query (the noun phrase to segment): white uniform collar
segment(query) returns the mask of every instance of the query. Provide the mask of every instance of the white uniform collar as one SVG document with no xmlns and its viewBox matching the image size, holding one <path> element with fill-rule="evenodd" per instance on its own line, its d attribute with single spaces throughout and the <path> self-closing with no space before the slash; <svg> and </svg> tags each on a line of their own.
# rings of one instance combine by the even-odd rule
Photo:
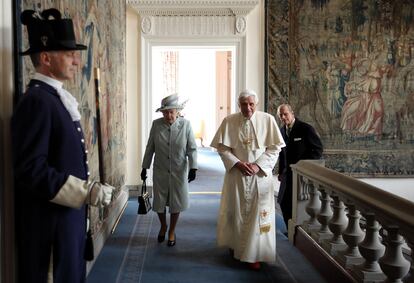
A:
<svg viewBox="0 0 414 283">
<path fill-rule="evenodd" d="M 62 88 L 63 84 L 61 81 L 55 79 L 37 72 L 36 72 L 33 78 L 34 79 L 44 82 L 50 85 L 56 89 L 58 89 Z"/>
<path fill-rule="evenodd" d="M 50 77 L 37 72 L 36 72 L 33 78 L 34 79 L 42 81 L 56 89 L 58 95 L 62 103 L 66 109 L 69 113 L 72 119 L 72 121 L 79 121 L 81 117 L 80 113 L 78 109 L 78 103 L 76 99 L 69 92 L 63 88 L 63 83 L 60 81 Z"/>
</svg>

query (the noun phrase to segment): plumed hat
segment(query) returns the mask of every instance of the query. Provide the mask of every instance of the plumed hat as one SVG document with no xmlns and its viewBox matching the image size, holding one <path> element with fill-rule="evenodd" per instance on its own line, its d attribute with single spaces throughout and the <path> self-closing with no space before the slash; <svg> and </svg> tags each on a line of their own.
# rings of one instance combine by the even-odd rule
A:
<svg viewBox="0 0 414 283">
<path fill-rule="evenodd" d="M 180 103 L 178 94 L 172 94 L 162 99 L 161 103 L 161 107 L 156 110 L 156 112 L 163 111 L 163 110 L 176 109 L 180 110 L 184 108 L 186 101 Z"/>
<path fill-rule="evenodd" d="M 50 8 L 52 9 L 47 9 L 39 13 L 32 10 L 27 10 L 23 11 L 20 17 L 22 24 L 26 25 L 28 34 L 30 49 L 20 53 L 22 55 L 27 55 L 44 51 L 73 50 L 84 50 L 88 47 L 84 45 L 78 44 L 76 42 L 72 19 L 61 19 L 61 13 L 56 9 Z"/>
</svg>

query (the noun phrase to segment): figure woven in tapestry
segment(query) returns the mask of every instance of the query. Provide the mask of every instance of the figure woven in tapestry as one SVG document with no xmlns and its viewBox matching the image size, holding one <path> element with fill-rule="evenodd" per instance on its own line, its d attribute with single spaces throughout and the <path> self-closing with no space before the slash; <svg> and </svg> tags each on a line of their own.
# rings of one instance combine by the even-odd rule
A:
<svg viewBox="0 0 414 283">
<path fill-rule="evenodd" d="M 389 1 L 385 0 L 372 1 L 366 0 L 267 0 L 266 4 L 267 64 L 266 92 L 268 112 L 275 114 L 278 104 L 287 102 L 292 105 L 297 116 L 313 125 L 321 136 L 325 148 L 324 157 L 327 167 L 358 177 L 373 176 L 414 176 L 414 60 L 414 2 L 406 0 Z"/>
</svg>

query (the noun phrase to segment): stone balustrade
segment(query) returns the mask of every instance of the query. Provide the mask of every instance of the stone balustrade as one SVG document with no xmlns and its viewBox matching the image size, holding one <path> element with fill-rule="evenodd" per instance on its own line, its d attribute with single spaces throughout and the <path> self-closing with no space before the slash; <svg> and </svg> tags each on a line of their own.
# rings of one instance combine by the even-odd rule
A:
<svg viewBox="0 0 414 283">
<path fill-rule="evenodd" d="M 303 160 L 292 166 L 293 174 L 293 216 L 289 223 L 289 240 L 294 241 L 295 229 L 299 226 L 357 282 L 414 282 L 412 249 L 414 245 L 414 203 L 410 201 L 330 169 L 326 168 L 315 162 L 307 160 Z"/>
</svg>

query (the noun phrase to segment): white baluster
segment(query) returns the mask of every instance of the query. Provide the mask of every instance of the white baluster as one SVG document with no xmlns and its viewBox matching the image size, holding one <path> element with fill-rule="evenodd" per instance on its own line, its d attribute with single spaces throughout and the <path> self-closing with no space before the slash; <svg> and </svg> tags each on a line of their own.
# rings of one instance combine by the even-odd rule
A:
<svg viewBox="0 0 414 283">
<path fill-rule="evenodd" d="M 320 225 L 320 224 L 317 219 L 317 216 L 321 209 L 321 205 L 320 194 L 317 188 L 317 187 L 318 186 L 311 183 L 309 185 L 309 194 L 310 198 L 306 206 L 305 210 L 310 217 L 309 218 L 306 222 L 304 226 L 305 231 L 309 233 L 318 229 L 319 229 Z"/>
<path fill-rule="evenodd" d="M 298 197 L 299 202 L 300 201 L 305 200 L 308 200 L 310 196 L 309 197 L 310 182 L 308 178 L 301 176 L 300 175 L 301 183 L 300 181 L 301 185 L 299 188 Z"/>
<path fill-rule="evenodd" d="M 410 238 L 406 238 L 407 244 L 411 251 L 411 265 L 409 275 L 404 281 L 408 283 L 414 283 L 414 241 Z M 411 237 L 413 236 L 412 234 Z"/>
<path fill-rule="evenodd" d="M 359 221 L 361 217 L 360 212 L 357 210 L 355 205 L 351 204 L 347 204 L 348 210 L 349 211 L 347 215 L 349 220 L 348 225 L 343 234 L 343 238 L 346 244 L 347 244 L 347 248 L 344 252 L 340 254 L 338 258 L 343 265 L 347 268 L 353 265 L 357 265 L 362 263 L 363 259 L 360 253 L 358 248 L 358 244 L 363 240 L 365 234 L 360 227 Z"/>
<path fill-rule="evenodd" d="M 384 272 L 387 277 L 386 282 L 394 283 L 398 283 L 403 282 L 402 279 L 408 272 L 410 267 L 409 261 L 404 258 L 402 250 L 402 245 L 404 241 L 402 237 L 398 232 L 398 226 L 387 226 L 386 229 L 388 233 L 387 237 L 385 239 L 386 244 L 386 248 L 384 256 L 379 259 L 379 263 L 383 272 Z"/>
<path fill-rule="evenodd" d="M 327 192 L 323 189 L 319 192 L 321 192 L 321 208 L 320 212 L 317 217 L 318 220 L 321 225 L 319 230 L 318 231 L 311 234 L 314 239 L 319 243 L 323 241 L 332 237 L 332 234 L 328 226 L 329 221 L 333 214 L 330 203 L 331 199 Z"/>
<path fill-rule="evenodd" d="M 381 281 L 386 278 L 381 270 L 378 262 L 379 258 L 383 256 L 385 249 L 384 245 L 381 244 L 379 237 L 379 231 L 380 227 L 378 223 L 375 218 L 375 213 L 365 213 L 366 223 L 366 232 L 364 240 L 358 245 L 360 252 L 364 259 L 364 263 L 362 265 L 355 267 L 355 276 L 361 279 L 360 281 L 364 282 Z"/>
<path fill-rule="evenodd" d="M 310 183 L 309 179 L 302 176 L 298 176 L 294 171 L 293 174 L 293 190 L 292 217 L 289 223 L 290 230 L 288 232 L 290 236 L 288 240 L 293 241 L 293 237 L 295 228 L 293 227 L 299 226 L 303 226 L 309 217 L 306 212 L 306 205 L 308 204 L 310 196 L 309 193 L 310 187 L 309 183 Z"/>
<path fill-rule="evenodd" d="M 348 219 L 345 213 L 345 207 L 343 203 L 337 195 L 335 195 L 332 197 L 334 201 L 332 206 L 333 208 L 333 216 L 329 221 L 329 225 L 330 230 L 333 234 L 333 236 L 328 242 L 324 243 L 323 248 L 327 251 L 332 255 L 336 255 L 337 251 L 343 251 L 347 248 L 346 244 L 343 239 L 342 234 L 348 224 Z"/>
</svg>

